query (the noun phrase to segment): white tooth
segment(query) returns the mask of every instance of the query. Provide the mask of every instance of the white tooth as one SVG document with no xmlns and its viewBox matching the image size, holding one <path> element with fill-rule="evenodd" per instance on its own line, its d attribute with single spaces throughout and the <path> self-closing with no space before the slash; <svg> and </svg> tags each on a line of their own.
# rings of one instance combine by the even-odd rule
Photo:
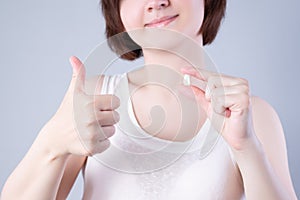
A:
<svg viewBox="0 0 300 200">
<path fill-rule="evenodd" d="M 190 75 L 186 74 L 185 74 L 183 78 L 183 85 L 188 86 L 190 86 L 191 82 L 190 84 Z"/>
</svg>

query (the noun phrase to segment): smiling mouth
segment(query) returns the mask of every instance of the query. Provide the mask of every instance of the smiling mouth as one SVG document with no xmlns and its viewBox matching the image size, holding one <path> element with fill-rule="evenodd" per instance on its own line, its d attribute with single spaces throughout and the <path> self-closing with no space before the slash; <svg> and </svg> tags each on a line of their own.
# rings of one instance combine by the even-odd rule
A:
<svg viewBox="0 0 300 200">
<path fill-rule="evenodd" d="M 163 17 L 159 19 L 154 20 L 149 23 L 145 24 L 145 27 L 156 27 L 158 28 L 167 26 L 167 25 L 175 20 L 179 15 L 178 14 L 176 15 Z"/>
</svg>

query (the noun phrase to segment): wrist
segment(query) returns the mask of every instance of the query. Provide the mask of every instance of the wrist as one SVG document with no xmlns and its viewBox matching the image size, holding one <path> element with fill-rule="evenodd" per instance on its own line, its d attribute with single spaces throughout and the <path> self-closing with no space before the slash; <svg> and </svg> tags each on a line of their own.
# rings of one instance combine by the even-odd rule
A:
<svg viewBox="0 0 300 200">
<path fill-rule="evenodd" d="M 248 138 L 244 141 L 242 146 L 238 149 L 231 148 L 236 161 L 239 163 L 240 162 L 246 162 L 253 159 L 257 159 L 261 158 L 265 155 L 264 152 L 263 147 L 259 140 L 258 139 L 255 134 L 252 134 L 252 136 Z"/>
<path fill-rule="evenodd" d="M 51 125 L 47 124 L 46 124 L 40 132 L 33 145 L 36 151 L 40 151 L 47 159 L 51 161 L 58 160 L 64 160 L 68 158 L 70 154 L 71 153 L 68 153 L 66 149 L 66 145 L 61 144 L 61 140 L 60 142 L 56 137 L 57 131 L 52 129 L 51 130 Z"/>
</svg>

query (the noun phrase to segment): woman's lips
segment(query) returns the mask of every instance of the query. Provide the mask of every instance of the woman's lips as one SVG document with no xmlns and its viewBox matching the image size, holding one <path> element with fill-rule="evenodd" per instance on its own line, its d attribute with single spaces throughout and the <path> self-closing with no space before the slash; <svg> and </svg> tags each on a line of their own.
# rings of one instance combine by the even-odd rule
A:
<svg viewBox="0 0 300 200">
<path fill-rule="evenodd" d="M 149 23 L 145 24 L 145 27 L 162 27 L 166 26 L 177 18 L 180 15 L 176 14 L 178 15 L 168 16 L 167 16 L 157 19 L 154 20 Z"/>
</svg>

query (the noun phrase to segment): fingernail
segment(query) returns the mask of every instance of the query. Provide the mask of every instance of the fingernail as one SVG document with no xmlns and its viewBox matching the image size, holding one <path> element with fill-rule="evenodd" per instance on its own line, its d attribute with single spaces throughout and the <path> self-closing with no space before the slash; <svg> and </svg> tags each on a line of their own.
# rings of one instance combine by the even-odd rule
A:
<svg viewBox="0 0 300 200">
<path fill-rule="evenodd" d="M 191 82 L 190 79 L 190 75 L 186 74 L 185 74 L 183 78 L 183 85 L 188 86 L 190 86 Z"/>
</svg>

